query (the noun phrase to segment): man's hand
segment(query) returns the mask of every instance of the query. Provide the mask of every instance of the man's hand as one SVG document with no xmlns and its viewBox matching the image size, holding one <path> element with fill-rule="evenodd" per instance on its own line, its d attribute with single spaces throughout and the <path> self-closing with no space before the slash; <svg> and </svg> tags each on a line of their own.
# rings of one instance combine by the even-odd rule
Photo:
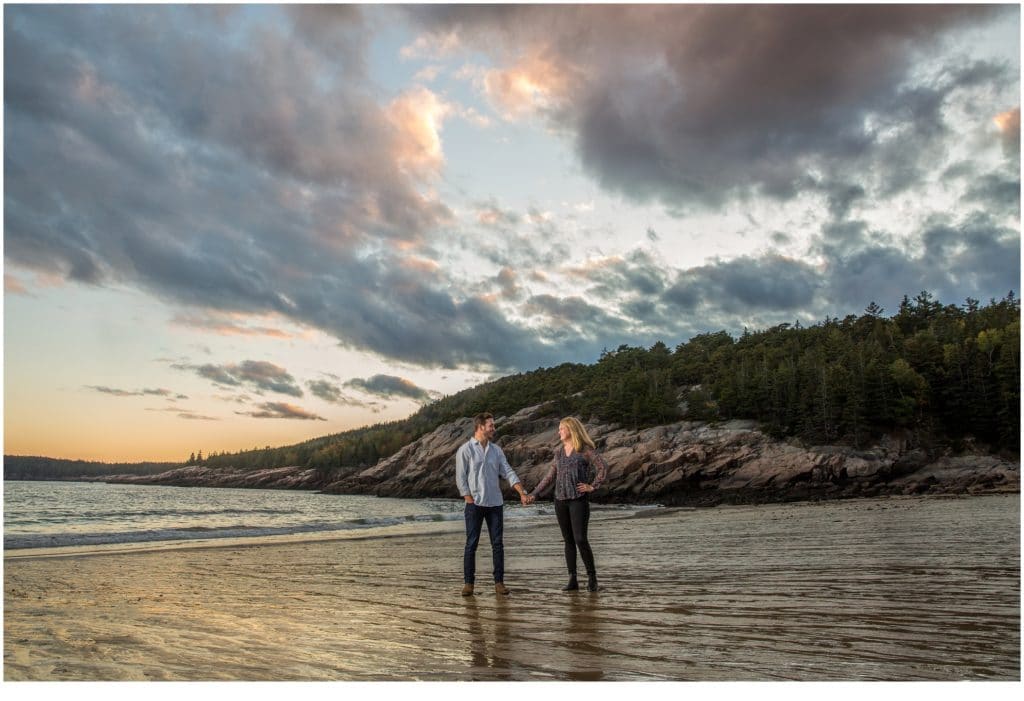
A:
<svg viewBox="0 0 1024 701">
<path fill-rule="evenodd" d="M 535 497 L 525 493 L 521 493 L 521 504 L 524 506 L 531 504 L 535 501 Z"/>
<path fill-rule="evenodd" d="M 466 504 L 474 504 L 474 500 L 472 496 L 473 495 L 465 495 L 464 498 Z"/>
<path fill-rule="evenodd" d="M 594 491 L 594 487 L 590 484 L 581 482 L 577 484 L 577 490 L 582 493 L 588 493 Z"/>
</svg>

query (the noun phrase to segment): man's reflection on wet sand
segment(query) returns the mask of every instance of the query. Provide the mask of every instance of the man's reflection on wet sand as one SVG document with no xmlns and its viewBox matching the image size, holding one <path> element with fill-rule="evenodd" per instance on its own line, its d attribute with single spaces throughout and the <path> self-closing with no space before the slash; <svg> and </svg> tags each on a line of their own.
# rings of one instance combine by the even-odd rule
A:
<svg viewBox="0 0 1024 701">
<path fill-rule="evenodd" d="M 512 680 L 510 661 L 505 652 L 509 636 L 508 618 L 510 614 L 508 598 L 496 595 L 492 618 L 481 612 L 481 606 L 476 595 L 463 598 L 468 623 L 469 635 L 469 656 L 472 665 L 471 676 L 472 680 Z"/>
</svg>

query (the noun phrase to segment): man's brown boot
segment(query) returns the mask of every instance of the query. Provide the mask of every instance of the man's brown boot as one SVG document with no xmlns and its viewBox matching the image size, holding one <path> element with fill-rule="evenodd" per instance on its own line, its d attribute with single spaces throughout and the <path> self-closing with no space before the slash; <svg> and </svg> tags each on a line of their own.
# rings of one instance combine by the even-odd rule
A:
<svg viewBox="0 0 1024 701">
<path fill-rule="evenodd" d="M 470 583 L 465 583 L 462 592 L 462 596 L 472 596 L 474 592 L 474 584 Z"/>
<path fill-rule="evenodd" d="M 506 595 L 506 596 L 510 594 L 510 590 L 501 582 L 497 582 L 495 585 L 495 590 L 496 594 L 502 595 Z"/>
</svg>

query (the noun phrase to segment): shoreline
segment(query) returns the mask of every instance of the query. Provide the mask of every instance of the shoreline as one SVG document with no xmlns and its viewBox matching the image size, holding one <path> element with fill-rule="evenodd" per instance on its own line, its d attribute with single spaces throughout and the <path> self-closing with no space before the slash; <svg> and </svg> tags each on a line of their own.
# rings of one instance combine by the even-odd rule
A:
<svg viewBox="0 0 1024 701">
<path fill-rule="evenodd" d="M 369 529 L 352 529 L 272 535 L 238 536 L 221 538 L 110 543 L 93 545 L 58 546 L 45 548 L 3 548 L 3 561 L 107 556 L 124 554 L 166 552 L 178 550 L 230 548 L 307 544 L 435 536 L 462 532 L 464 525 L 461 517 L 452 520 L 427 523 L 394 525 Z M 840 499 L 811 499 L 795 501 L 748 504 L 725 503 L 703 506 L 634 504 L 642 510 L 629 514 L 593 519 L 592 523 L 616 520 L 658 518 L 684 512 L 703 510 L 756 509 L 773 506 L 831 504 L 842 502 L 870 502 L 971 499 L 982 497 L 1019 496 L 1019 493 L 996 492 L 989 494 L 951 494 L 883 495 L 871 497 L 852 497 Z M 545 515 L 529 521 L 506 521 L 505 530 L 534 528 L 547 525 Z M 506 502 L 506 506 L 514 509 L 514 502 Z M 624 506 L 616 503 L 609 506 Z"/>
<path fill-rule="evenodd" d="M 597 594 L 560 592 L 565 576 L 560 535 L 554 520 L 506 530 L 506 581 L 513 595 L 499 598 L 490 587 L 490 553 L 485 537 L 477 553 L 477 596 L 460 597 L 463 535 L 460 531 L 392 537 L 208 545 L 152 551 L 4 559 L 5 680 L 150 680 L 407 681 L 520 680 L 727 681 L 1020 680 L 1020 495 L 935 500 L 921 497 L 678 510 L 592 522 L 590 532 L 602 588 Z"/>
</svg>

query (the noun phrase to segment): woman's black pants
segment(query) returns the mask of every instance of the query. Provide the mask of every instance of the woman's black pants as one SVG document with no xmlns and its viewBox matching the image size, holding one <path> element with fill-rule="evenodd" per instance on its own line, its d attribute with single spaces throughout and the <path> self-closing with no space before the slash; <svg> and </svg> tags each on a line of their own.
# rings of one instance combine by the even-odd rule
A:
<svg viewBox="0 0 1024 701">
<path fill-rule="evenodd" d="M 570 500 L 554 500 L 555 512 L 564 542 L 565 558 L 569 574 L 574 576 L 577 570 L 576 565 L 576 556 L 578 548 L 588 575 L 595 576 L 596 572 L 593 554 L 589 542 L 587 533 L 590 513 L 589 499 L 585 496 Z"/>
</svg>

